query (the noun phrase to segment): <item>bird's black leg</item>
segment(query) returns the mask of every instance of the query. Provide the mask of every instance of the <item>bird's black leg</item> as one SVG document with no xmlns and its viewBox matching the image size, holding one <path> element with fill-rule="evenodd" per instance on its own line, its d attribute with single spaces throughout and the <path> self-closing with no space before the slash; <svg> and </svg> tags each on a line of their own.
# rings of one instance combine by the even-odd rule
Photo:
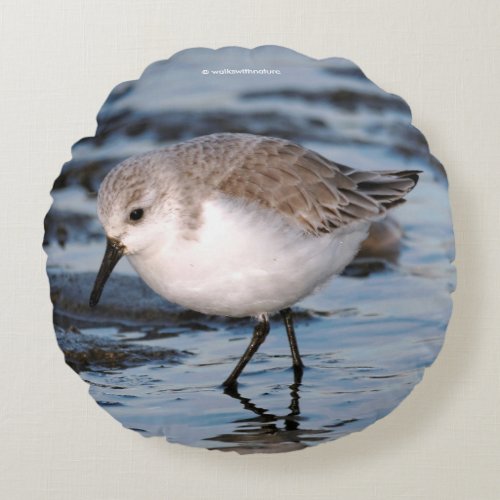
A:
<svg viewBox="0 0 500 500">
<path fill-rule="evenodd" d="M 258 324 L 255 326 L 251 342 L 228 378 L 221 384 L 226 387 L 231 387 L 236 385 L 237 379 L 247 364 L 264 341 L 270 329 L 269 322 L 267 316 L 262 316 L 262 317 Z"/>
<path fill-rule="evenodd" d="M 292 311 L 289 307 L 280 311 L 282 317 L 285 325 L 290 346 L 292 357 L 293 363 L 293 367 L 296 375 L 302 375 L 304 365 L 301 359 L 296 338 L 293 324 L 293 320 Z"/>
</svg>

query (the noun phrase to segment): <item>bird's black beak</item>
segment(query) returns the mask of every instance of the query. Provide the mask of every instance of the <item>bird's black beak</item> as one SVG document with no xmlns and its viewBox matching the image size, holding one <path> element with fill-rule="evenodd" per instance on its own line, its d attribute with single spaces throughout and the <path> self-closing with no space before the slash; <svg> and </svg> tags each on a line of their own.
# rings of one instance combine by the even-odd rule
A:
<svg viewBox="0 0 500 500">
<path fill-rule="evenodd" d="M 93 307 L 97 305 L 106 282 L 115 266 L 120 259 L 124 255 L 125 247 L 120 241 L 112 238 L 108 238 L 105 253 L 91 293 L 89 303 L 90 307 Z"/>
</svg>

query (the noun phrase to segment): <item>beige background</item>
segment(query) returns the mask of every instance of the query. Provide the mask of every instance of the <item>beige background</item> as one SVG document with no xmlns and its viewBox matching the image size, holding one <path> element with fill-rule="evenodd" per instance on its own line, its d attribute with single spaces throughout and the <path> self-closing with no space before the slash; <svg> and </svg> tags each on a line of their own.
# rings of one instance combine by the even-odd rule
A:
<svg viewBox="0 0 500 500">
<path fill-rule="evenodd" d="M 1 145 L 0 150 L 2 201 L 0 212 L 2 247 L 0 291 L 3 299 L 0 327 L 0 497 L 7 499 L 141 499 L 158 498 L 181 499 L 451 499 L 484 500 L 500 498 L 499 382 L 500 342 L 499 272 L 500 104 L 500 2 L 495 0 L 371 1 L 204 1 L 52 0 L 0 0 Z M 87 395 L 87 386 L 64 363 L 53 334 L 42 240 L 42 219 L 50 204 L 49 190 L 76 139 L 94 134 L 96 112 L 115 83 L 137 78 L 146 65 L 187 47 L 254 46 L 269 43 L 283 45 L 314 57 L 342 56 L 355 60 L 378 85 L 407 99 L 413 111 L 415 125 L 427 136 L 434 154 L 445 164 L 449 175 L 457 245 L 458 288 L 453 316 L 442 353 L 421 384 L 394 413 L 361 433 L 312 449 L 284 455 L 242 456 L 193 449 L 142 437 L 121 427 Z"/>
</svg>

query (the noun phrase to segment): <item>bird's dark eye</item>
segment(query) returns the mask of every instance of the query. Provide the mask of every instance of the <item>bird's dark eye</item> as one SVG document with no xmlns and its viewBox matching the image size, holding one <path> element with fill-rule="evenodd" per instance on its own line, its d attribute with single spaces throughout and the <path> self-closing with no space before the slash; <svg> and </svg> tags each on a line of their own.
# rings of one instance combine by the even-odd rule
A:
<svg viewBox="0 0 500 500">
<path fill-rule="evenodd" d="M 129 214 L 130 220 L 135 221 L 141 219 L 144 213 L 143 209 L 139 208 L 134 210 Z"/>
</svg>

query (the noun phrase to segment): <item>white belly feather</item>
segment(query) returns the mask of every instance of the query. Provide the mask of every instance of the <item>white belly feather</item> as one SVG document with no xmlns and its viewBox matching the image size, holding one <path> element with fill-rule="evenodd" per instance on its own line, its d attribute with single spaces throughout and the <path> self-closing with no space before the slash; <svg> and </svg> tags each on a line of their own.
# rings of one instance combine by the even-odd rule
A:
<svg viewBox="0 0 500 500">
<path fill-rule="evenodd" d="M 334 275 L 340 273 L 356 254 L 361 243 L 367 236 L 369 222 L 363 221 L 355 223 L 319 237 L 306 235 L 299 230 L 289 226 L 280 216 L 256 207 L 221 199 L 208 201 L 203 206 L 203 223 L 198 232 L 197 239 L 173 238 L 171 233 L 158 241 L 159 251 L 146 255 L 139 254 L 129 256 L 130 262 L 147 284 L 169 301 L 203 313 L 238 317 L 251 316 L 274 312 L 291 305 L 308 295 Z"/>
</svg>

